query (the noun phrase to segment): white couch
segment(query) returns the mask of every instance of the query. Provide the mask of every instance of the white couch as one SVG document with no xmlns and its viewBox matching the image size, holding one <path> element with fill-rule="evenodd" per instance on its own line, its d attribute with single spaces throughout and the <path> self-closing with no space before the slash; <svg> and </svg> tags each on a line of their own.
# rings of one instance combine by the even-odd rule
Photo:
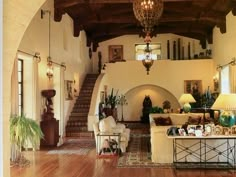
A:
<svg viewBox="0 0 236 177">
<path fill-rule="evenodd" d="M 103 147 L 101 147 L 105 139 L 114 139 L 117 141 L 118 141 L 118 137 L 116 136 L 96 136 L 100 133 L 101 134 L 108 134 L 112 135 L 114 133 L 120 133 L 120 140 L 119 145 L 122 152 L 126 152 L 126 149 L 128 145 L 128 143 L 130 139 L 130 129 L 126 128 L 126 126 L 125 125 L 120 123 L 116 123 L 113 117 L 112 116 L 108 116 L 108 117 L 101 120 L 100 121 L 93 124 L 93 128 L 96 142 L 96 146 L 97 152 L 98 154 L 101 149 Z"/>
<path fill-rule="evenodd" d="M 152 162 L 157 163 L 173 163 L 173 139 L 168 138 L 166 133 L 168 128 L 172 127 L 173 126 L 180 127 L 188 121 L 189 116 L 190 116 L 194 117 L 199 116 L 203 117 L 203 113 L 196 113 L 178 114 L 171 113 L 169 114 L 150 114 L 149 117 L 150 123 L 151 143 Z M 172 125 L 164 126 L 156 126 L 154 119 L 154 118 L 158 117 L 170 117 L 172 122 Z M 207 117 L 211 116 L 207 112 L 206 117 Z"/>
</svg>

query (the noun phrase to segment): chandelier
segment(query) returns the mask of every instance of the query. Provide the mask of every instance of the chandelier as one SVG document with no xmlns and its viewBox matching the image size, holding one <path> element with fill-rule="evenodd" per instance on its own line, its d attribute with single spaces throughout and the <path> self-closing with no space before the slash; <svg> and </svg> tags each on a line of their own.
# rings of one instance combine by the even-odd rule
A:
<svg viewBox="0 0 236 177">
<path fill-rule="evenodd" d="M 134 0 L 133 4 L 133 8 L 134 14 L 136 18 L 141 24 L 144 28 L 144 32 L 150 32 L 152 31 L 154 26 L 158 24 L 158 21 L 161 16 L 163 12 L 163 1 L 161 0 Z"/>
<path fill-rule="evenodd" d="M 149 74 L 150 69 L 154 62 L 154 60 L 152 58 L 152 49 L 150 47 L 151 38 L 149 34 L 150 33 L 147 33 L 144 41 L 146 44 L 146 46 L 144 50 L 144 57 L 145 57 L 142 61 L 143 64 L 146 69 L 147 73 L 148 76 Z"/>
</svg>

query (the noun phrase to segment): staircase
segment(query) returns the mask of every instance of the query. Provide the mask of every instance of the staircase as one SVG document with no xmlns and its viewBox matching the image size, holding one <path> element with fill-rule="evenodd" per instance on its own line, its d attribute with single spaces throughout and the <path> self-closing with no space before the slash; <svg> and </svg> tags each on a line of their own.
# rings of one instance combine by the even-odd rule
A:
<svg viewBox="0 0 236 177">
<path fill-rule="evenodd" d="M 98 76 L 98 74 L 87 74 L 87 75 L 84 81 L 78 97 L 75 103 L 72 111 L 66 126 L 66 136 L 69 137 L 92 137 L 94 136 L 93 131 L 88 131 L 87 128 L 87 121 L 90 105 L 92 94 L 95 83 Z"/>
</svg>

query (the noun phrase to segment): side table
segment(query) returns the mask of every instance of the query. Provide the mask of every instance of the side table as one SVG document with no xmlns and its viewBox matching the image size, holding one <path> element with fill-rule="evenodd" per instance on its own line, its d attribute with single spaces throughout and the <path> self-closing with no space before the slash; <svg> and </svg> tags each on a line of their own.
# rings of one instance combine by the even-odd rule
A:
<svg viewBox="0 0 236 177">
<path fill-rule="evenodd" d="M 98 156 L 105 155 L 120 155 L 121 151 L 120 152 L 120 147 L 121 137 L 120 133 L 114 133 L 100 132 L 96 135 L 97 137 L 97 139 L 96 152 Z M 102 147 L 105 145 L 107 147 Z M 114 144 L 111 144 L 112 143 Z M 104 149 L 105 148 L 107 149 Z"/>
</svg>

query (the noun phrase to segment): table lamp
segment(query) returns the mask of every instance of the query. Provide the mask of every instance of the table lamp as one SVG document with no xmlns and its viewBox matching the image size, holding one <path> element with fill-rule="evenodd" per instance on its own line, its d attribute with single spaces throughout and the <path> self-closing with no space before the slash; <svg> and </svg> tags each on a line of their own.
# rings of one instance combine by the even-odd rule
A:
<svg viewBox="0 0 236 177">
<path fill-rule="evenodd" d="M 211 109 L 220 110 L 222 111 L 219 117 L 219 122 L 222 126 L 226 127 L 230 127 L 234 125 L 235 125 L 235 116 L 232 111 L 235 110 L 236 110 L 236 94 L 220 94 L 217 98 L 212 107 L 211 108 Z"/>
<path fill-rule="evenodd" d="M 186 113 L 190 112 L 191 108 L 191 105 L 188 103 L 192 103 L 196 102 L 196 101 L 191 94 L 182 94 L 179 100 L 179 102 L 184 104 L 183 107 L 183 111 Z"/>
</svg>

